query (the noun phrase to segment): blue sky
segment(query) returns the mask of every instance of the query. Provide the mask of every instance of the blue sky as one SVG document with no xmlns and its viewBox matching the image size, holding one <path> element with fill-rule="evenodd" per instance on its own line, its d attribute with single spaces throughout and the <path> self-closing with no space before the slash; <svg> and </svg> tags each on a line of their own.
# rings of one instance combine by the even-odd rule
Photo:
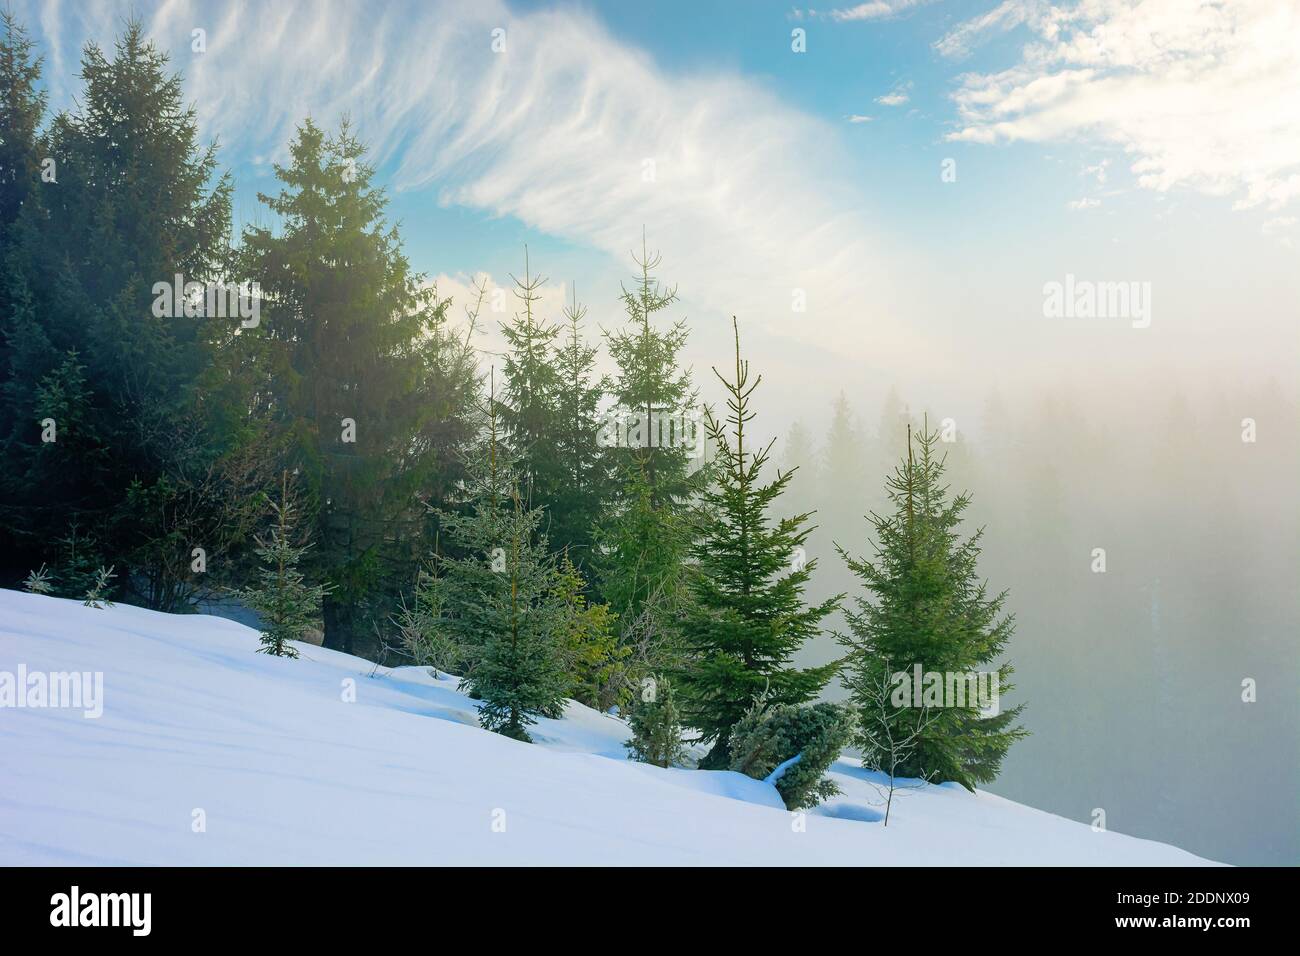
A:
<svg viewBox="0 0 1300 956">
<path fill-rule="evenodd" d="M 1094 387 L 1097 373 L 1180 381 L 1286 375 L 1295 366 L 1300 187 L 1300 59 L 1300 2 L 1260 0 L 1171 3 L 1166 0 L 872 0 L 810 10 L 785 3 L 352 2 L 348 0 L 141 0 L 131 5 L 91 0 L 19 0 L 15 7 L 42 45 L 54 104 L 68 105 L 82 42 L 108 42 L 132 9 L 184 73 L 205 134 L 217 136 L 238 185 L 236 215 L 251 216 L 296 123 L 309 113 L 327 125 L 349 111 L 372 146 L 414 264 L 459 298 L 478 273 L 504 284 L 523 268 L 523 244 L 551 286 L 546 308 L 556 311 L 574 282 L 598 324 L 618 322 L 617 292 L 644 227 L 696 330 L 690 359 L 705 367 L 726 354 L 730 313 L 739 315 L 753 357 L 783 389 L 772 400 L 777 421 L 816 415 L 839 389 L 868 409 L 892 383 L 928 406 L 970 414 L 992 385 L 1059 383 L 1063 366 L 1080 369 L 1080 388 Z M 1119 322 L 1055 323 L 1042 316 L 1043 285 L 1071 274 L 1103 281 L 1151 282 L 1156 306 L 1150 329 Z M 191 50 L 192 30 L 205 29 L 206 50 Z M 794 29 L 806 30 L 806 52 L 792 51 Z M 956 182 L 940 178 L 944 160 L 955 160 Z M 495 29 L 504 30 L 504 49 L 491 48 Z"/>
</svg>

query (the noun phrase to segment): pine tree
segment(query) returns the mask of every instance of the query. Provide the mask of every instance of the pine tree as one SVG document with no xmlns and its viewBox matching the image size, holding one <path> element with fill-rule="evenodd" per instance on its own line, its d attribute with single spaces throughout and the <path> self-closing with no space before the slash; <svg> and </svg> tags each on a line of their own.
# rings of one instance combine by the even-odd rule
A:
<svg viewBox="0 0 1300 956">
<path fill-rule="evenodd" d="M 415 587 L 410 603 L 402 599 L 398 613 L 393 616 L 392 621 L 397 630 L 402 649 L 415 665 L 430 668 L 436 678 L 443 671 L 453 671 L 459 660 L 460 649 L 443 620 L 445 593 L 438 578 L 438 570 L 436 560 L 431 567 L 419 568 Z"/>
<path fill-rule="evenodd" d="M 23 582 L 24 590 L 30 593 L 42 595 L 52 594 L 53 589 L 52 576 L 43 563 L 38 569 L 30 572 Z"/>
<path fill-rule="evenodd" d="M 2 50 L 0 142 L 24 155 L 22 175 L 32 188 L 15 200 L 22 210 L 5 229 L 0 296 L 4 319 L 3 398 L 14 403 L 1 437 L 0 493 L 6 528 L 24 552 L 44 554 L 74 520 L 99 539 L 104 552 L 124 560 L 121 589 L 143 604 L 173 610 L 183 589 L 173 575 L 176 534 L 188 540 L 217 521 L 225 502 L 208 493 L 190 501 L 195 524 L 188 531 L 156 526 L 128 508 L 131 489 L 142 489 L 174 517 L 167 495 L 208 473 L 244 436 L 239 427 L 226 427 L 222 413 L 247 414 L 249 395 L 208 390 L 218 350 L 234 335 L 237 324 L 156 308 L 155 283 L 220 281 L 227 269 L 231 181 L 218 173 L 215 145 L 200 145 L 195 111 L 185 106 L 182 78 L 168 69 L 168 57 L 147 40 L 139 20 L 130 20 L 110 56 L 93 43 L 84 49 L 76 110 L 57 115 L 44 133 L 32 139 L 44 101 L 30 87 L 36 68 L 23 69 L 23 43 Z M 57 428 L 57 441 L 45 439 L 46 418 Z M 144 580 L 163 582 L 157 589 L 138 590 Z"/>
<path fill-rule="evenodd" d="M 924 430 L 915 439 L 908 427 L 906 457 L 886 482 L 893 512 L 883 516 L 872 513 L 876 558 L 854 559 L 841 546 L 836 548 L 867 591 L 846 614 L 850 633 L 839 638 L 849 652 L 846 683 L 862 715 L 858 743 L 870 750 L 872 740 L 911 738 L 917 711 L 903 698 L 892 702 L 889 729 L 870 725 L 881 718 L 872 696 L 882 680 L 882 669 L 910 674 L 918 664 L 923 672 L 966 674 L 992 668 L 998 683 L 998 700 L 1011 690 L 1009 664 L 996 665 L 1014 629 L 1013 617 L 1003 614 L 1006 591 L 990 596 L 986 583 L 976 578 L 982 528 L 963 541 L 958 529 L 971 498 L 965 493 L 950 499 L 943 481 L 944 461 L 935 453 L 940 433 Z M 968 788 L 994 779 L 1009 746 L 1027 733 L 1013 724 L 1024 705 L 984 717 L 977 702 L 966 699 L 965 705 L 936 708 L 911 742 L 911 751 L 897 770 L 898 775 L 958 782 Z"/>
<path fill-rule="evenodd" d="M 665 768 L 682 763 L 687 758 L 688 750 L 683 740 L 681 717 L 671 680 L 663 676 L 653 683 L 653 695 L 645 695 L 632 709 L 628 720 L 633 736 L 624 743 L 632 759 Z"/>
<path fill-rule="evenodd" d="M 524 505 L 515 464 L 503 440 L 498 402 L 490 392 L 481 433 L 467 456 L 461 511 L 440 509 L 438 513 L 447 540 L 462 556 L 441 555 L 437 583 L 443 625 L 459 644 L 461 660 L 468 666 L 463 685 L 478 702 L 480 722 L 487 729 L 527 742 L 531 739 L 526 729 L 540 716 L 559 716 L 566 684 L 560 640 L 565 618 L 554 559 L 548 554 L 545 535 L 541 532 L 542 512 Z"/>
<path fill-rule="evenodd" d="M 764 484 L 759 479 L 772 445 L 755 449 L 747 444 L 747 426 L 754 416 L 748 403 L 762 376 L 751 382 L 748 363 L 741 359 L 738 328 L 733 321 L 736 342 L 735 377 L 730 380 L 713 369 L 728 393 L 728 416 L 720 420 L 708 409 L 705 425 L 711 445 L 717 449 L 716 480 L 703 493 L 698 540 L 693 544 L 688 579 L 692 600 L 686 607 L 682 628 L 687 660 L 678 677 L 686 722 L 714 747 L 699 766 L 707 769 L 726 768 L 730 760 L 730 732 L 760 694 L 767 693 L 772 704 L 798 704 L 813 699 L 837 669 L 837 664 L 801 670 L 788 666 L 795 652 L 819 631 L 819 622 L 838 606 L 839 597 L 806 607 L 802 594 L 817 562 L 793 560 L 810 531 L 807 513 L 774 520 L 770 513 L 792 478 L 787 472 Z"/>
<path fill-rule="evenodd" d="M 276 231 L 254 228 L 245 231 L 241 270 L 262 289 L 262 324 L 246 336 L 250 359 L 261 369 L 263 401 L 272 408 L 278 425 L 291 439 L 289 462 L 302 470 L 306 490 L 316 504 L 314 568 L 334 586 L 324 602 L 325 644 L 346 651 L 369 649 L 374 621 L 388 621 L 418 559 L 432 543 L 423 496 L 442 501 L 459 477 L 453 454 L 469 433 L 467 415 L 476 381 L 471 356 L 447 328 L 447 305 L 410 267 L 397 232 L 385 219 L 386 198 L 348 121 L 331 138 L 308 119 L 299 127 L 288 165 L 275 167 L 281 192 L 260 197 L 281 223 Z"/>
<path fill-rule="evenodd" d="M 697 398 L 688 370 L 681 368 L 679 355 L 689 336 L 683 319 L 662 330 L 653 323 L 657 314 L 677 302 L 676 289 L 663 287 L 652 273 L 661 264 L 661 256 L 647 252 L 643 242 L 642 255 L 634 260 L 641 274 L 633 289 L 623 288 L 622 298 L 629 326 L 625 331 L 606 333 L 607 348 L 618 369 L 613 389 L 617 412 L 640 423 L 642 434 L 648 436 L 660 419 L 686 416 L 693 412 Z M 681 511 L 683 502 L 694 490 L 688 479 L 690 464 L 688 451 L 680 445 L 655 443 L 647 438 L 627 455 L 635 465 L 630 469 L 640 473 L 649 489 L 652 507 Z"/>
<path fill-rule="evenodd" d="M 39 88 L 42 66 L 41 58 L 33 56 L 33 44 L 27 32 L 10 10 L 0 11 L 0 21 L 4 34 L 0 39 L 0 262 L 4 261 L 9 231 L 39 187 L 39 168 L 41 156 L 38 146 L 47 100 L 46 92 Z"/>
<path fill-rule="evenodd" d="M 102 567 L 102 551 L 100 543 L 94 536 L 83 531 L 79 523 L 74 519 L 69 525 L 67 532 L 57 542 L 57 561 L 51 577 L 54 595 L 68 598 L 82 598 L 95 587 L 98 569 Z"/>
<path fill-rule="evenodd" d="M 320 619 L 322 601 L 329 588 L 324 585 L 308 585 L 299 566 L 310 546 L 302 542 L 297 523 L 297 508 L 285 472 L 282 476 L 281 501 L 272 503 L 274 521 L 268 538 L 258 537 L 256 550 L 262 562 L 258 586 L 241 590 L 238 595 L 241 601 L 259 614 L 263 626 L 260 651 L 275 656 L 298 658 L 298 651 L 289 643 L 302 639 L 305 632 L 316 626 Z"/>
<path fill-rule="evenodd" d="M 106 567 L 100 566 L 95 573 L 94 581 L 84 595 L 83 606 L 99 609 L 114 606 L 109 596 L 112 589 L 112 580 L 116 576 L 113 566 Z"/>
<path fill-rule="evenodd" d="M 785 506 L 787 512 L 796 513 L 819 498 L 819 460 L 812 436 L 808 428 L 800 421 L 796 421 L 791 426 L 787 434 L 781 456 L 781 470 L 793 475 L 788 491 L 788 500 Z"/>
<path fill-rule="evenodd" d="M 520 307 L 510 321 L 500 323 L 507 347 L 501 408 L 501 420 L 514 458 L 519 464 L 521 491 L 528 506 L 547 509 L 548 517 L 564 482 L 557 444 L 561 427 L 558 406 L 560 376 L 554 352 L 560 327 L 543 319 L 537 312 L 540 291 L 546 284 L 546 277 L 531 275 L 526 248 L 524 279 L 512 276 Z"/>
<path fill-rule="evenodd" d="M 845 395 L 840 392 L 832 402 L 830 421 L 822 446 L 818 502 L 820 519 L 826 528 L 843 528 L 859 520 L 864 512 L 861 500 L 862 479 L 867 472 L 867 462 L 863 432 Z"/>
<path fill-rule="evenodd" d="M 656 316 L 677 301 L 676 289 L 663 287 L 653 275 L 661 257 L 646 250 L 644 244 L 641 256 L 635 260 L 641 274 L 635 286 L 621 294 L 629 325 L 625 330 L 605 333 L 608 351 L 618 368 L 611 390 L 616 404 L 605 420 L 606 431 L 611 423 L 631 436 L 624 442 L 609 443 L 616 490 L 604 521 L 597 531 L 597 569 L 602 595 L 620 617 L 623 643 L 647 672 L 676 666 L 675 627 L 683 597 L 683 568 L 692 534 L 692 498 L 700 482 L 691 470 L 705 440 L 695 420 L 696 393 L 679 357 L 688 336 L 684 322 L 679 320 L 664 330 L 655 324 Z M 695 430 L 686 443 L 656 442 L 651 436 L 665 420 Z"/>
<path fill-rule="evenodd" d="M 564 551 L 576 565 L 590 575 L 596 573 L 592 559 L 595 531 L 603 522 L 614 489 L 611 450 L 599 446 L 600 408 L 605 393 L 606 381 L 595 374 L 597 349 L 585 343 L 582 324 L 587 311 L 577 300 L 575 287 L 572 303 L 563 310 L 566 322 L 561 339 L 554 349 L 554 364 L 558 373 L 555 400 L 556 423 L 555 448 L 559 464 L 560 485 L 551 497 L 549 537 L 553 547 Z"/>
<path fill-rule="evenodd" d="M 615 630 L 616 618 L 607 604 L 590 603 L 585 596 L 588 584 L 565 552 L 558 567 L 555 594 L 562 607 L 559 641 L 563 667 L 567 682 L 565 696 L 604 712 L 616 705 L 625 703 L 631 692 L 625 666 L 631 650 L 619 644 Z"/>
</svg>

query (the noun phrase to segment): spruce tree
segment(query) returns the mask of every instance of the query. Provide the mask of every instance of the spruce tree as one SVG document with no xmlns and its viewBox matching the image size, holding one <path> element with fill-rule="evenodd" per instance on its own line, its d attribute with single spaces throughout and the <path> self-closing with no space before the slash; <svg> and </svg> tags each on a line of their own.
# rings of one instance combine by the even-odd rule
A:
<svg viewBox="0 0 1300 956">
<path fill-rule="evenodd" d="M 642 434 L 648 436 L 660 418 L 687 416 L 694 411 L 697 398 L 688 370 L 681 367 L 679 355 L 689 336 L 683 319 L 663 329 L 654 324 L 657 315 L 677 302 L 677 289 L 663 286 L 653 275 L 662 258 L 647 251 L 643 242 L 642 254 L 634 260 L 641 274 L 632 289 L 623 286 L 622 297 L 628 325 L 624 330 L 605 333 L 609 354 L 619 368 L 612 388 L 617 412 L 641 424 Z M 631 471 L 639 472 L 649 490 L 653 508 L 682 512 L 684 500 L 693 492 L 688 451 L 684 447 L 643 441 L 624 456 L 632 461 Z"/>
<path fill-rule="evenodd" d="M 819 461 L 813 438 L 808 428 L 800 421 L 795 421 L 787 433 L 781 457 L 781 470 L 793 473 L 785 508 L 788 513 L 796 512 L 819 498 Z"/>
<path fill-rule="evenodd" d="M 128 21 L 111 55 L 88 43 L 81 58 L 82 87 L 74 110 L 57 115 L 44 133 L 33 138 L 43 101 L 31 88 L 36 71 L 9 20 L 6 49 L 0 50 L 0 140 L 22 168 L 16 171 L 30 190 L 4 190 L 19 212 L 4 228 L 0 309 L 3 315 L 2 394 L 10 409 L 0 436 L 0 523 L 23 551 L 44 554 L 73 521 L 100 540 L 103 551 L 122 561 L 121 590 L 139 603 L 175 611 L 192 586 L 177 576 L 189 574 L 188 552 L 193 545 L 214 547 L 208 531 L 223 521 L 226 509 L 249 501 L 249 495 L 218 496 L 211 485 L 183 502 L 177 496 L 223 466 L 227 456 L 251 433 L 242 427 L 250 405 L 248 393 L 210 389 L 218 352 L 236 333 L 238 321 L 185 314 L 184 303 L 158 310 L 155 283 L 219 281 L 227 277 L 231 182 L 219 174 L 215 146 L 200 144 L 196 113 L 184 103 L 182 78 L 168 69 L 168 57 L 146 38 L 139 20 Z M 131 508 L 144 495 L 152 506 L 143 512 Z M 47 419 L 58 440 L 46 439 Z"/>
<path fill-rule="evenodd" d="M 275 518 L 267 538 L 258 537 L 256 551 L 262 562 L 258 585 L 237 592 L 238 599 L 259 614 L 262 624 L 260 651 L 275 656 L 298 658 L 298 652 L 289 642 L 300 640 L 308 630 L 316 627 L 320 620 L 322 601 L 329 588 L 324 585 L 308 585 L 299 566 L 310 546 L 302 541 L 302 533 L 297 526 L 297 507 L 285 472 L 283 476 L 280 500 L 271 504 Z"/>
<path fill-rule="evenodd" d="M 262 397 L 290 442 L 289 461 L 300 470 L 316 509 L 314 568 L 334 586 L 324 603 L 325 645 L 346 651 L 371 649 L 374 623 L 390 619 L 419 555 L 429 549 L 431 529 L 421 495 L 441 501 L 459 477 L 453 454 L 469 432 L 466 419 L 476 375 L 467 352 L 447 328 L 447 304 L 409 267 L 397 230 L 385 220 L 386 194 L 374 182 L 374 169 L 346 119 L 331 137 L 308 119 L 298 128 L 287 165 L 275 167 L 280 193 L 259 197 L 279 219 L 277 230 L 250 228 L 244 235 L 242 273 L 261 285 L 261 326 L 244 337 L 250 358 L 261 369 Z"/>
<path fill-rule="evenodd" d="M 605 333 L 607 348 L 618 369 L 611 388 L 615 406 L 606 417 L 605 431 L 615 428 L 631 435 L 625 442 L 611 442 L 610 459 L 616 489 L 604 521 L 597 531 L 598 569 L 602 595 L 620 617 L 624 644 L 638 645 L 633 654 L 652 670 L 673 665 L 675 622 L 683 596 L 682 571 L 691 537 L 693 498 L 699 483 L 691 456 L 702 450 L 703 438 L 694 419 L 697 395 L 679 357 L 688 335 L 681 319 L 664 328 L 656 324 L 656 316 L 677 302 L 676 290 L 662 285 L 653 274 L 661 260 L 658 254 L 650 254 L 643 245 L 642 256 L 635 258 L 640 274 L 637 283 L 621 293 L 628 323 L 624 330 Z M 650 432 L 665 420 L 694 424 L 696 449 L 652 441 Z"/>
<path fill-rule="evenodd" d="M 525 506 L 516 467 L 503 440 L 499 406 L 490 393 L 480 434 L 466 457 L 466 475 L 461 491 L 461 510 L 439 509 L 439 517 L 447 542 L 460 553 L 440 556 L 436 584 L 443 625 L 458 643 L 462 662 L 468 667 L 462 684 L 478 702 L 480 721 L 485 728 L 524 741 L 530 741 L 527 729 L 540 716 L 560 716 L 566 683 L 561 644 L 565 615 L 555 563 L 541 530 L 542 512 Z"/>
<path fill-rule="evenodd" d="M 557 446 L 561 427 L 557 403 L 561 380 L 554 353 L 559 327 L 538 314 L 539 293 L 547 281 L 544 276 L 532 276 L 526 248 L 523 279 L 512 276 L 520 306 L 510 321 L 500 323 L 507 347 L 501 405 L 501 420 L 514 458 L 518 463 L 521 492 L 530 507 L 547 509 L 548 517 L 564 482 Z"/>
<path fill-rule="evenodd" d="M 919 664 L 921 672 L 965 674 L 989 670 L 997 681 L 999 701 L 1010 689 L 1011 664 L 997 664 L 1015 627 L 1012 616 L 1003 613 L 1007 592 L 992 594 L 976 574 L 983 528 L 963 540 L 958 529 L 971 498 L 965 493 L 949 499 L 944 477 L 944 459 L 935 452 L 940 433 L 924 430 L 915 437 L 907 427 L 907 455 L 886 482 L 892 513 L 869 516 L 875 539 L 875 559 L 855 558 L 837 544 L 837 549 L 866 590 L 845 613 L 850 633 L 839 638 L 849 651 L 845 682 L 862 716 L 858 744 L 870 750 L 872 740 L 910 738 L 920 700 L 893 699 L 886 718 L 872 703 L 884 671 L 911 674 Z M 985 717 L 978 703 L 967 698 L 963 707 L 950 700 L 932 710 L 904 762 L 897 769 L 897 775 L 958 782 L 969 789 L 994 779 L 1010 745 L 1027 733 L 1014 723 L 1023 704 Z M 886 719 L 897 725 L 882 729 L 871 724 Z M 912 687 L 913 694 L 920 698 L 923 688 Z"/>
<path fill-rule="evenodd" d="M 838 606 L 839 596 L 808 607 L 802 595 L 817 561 L 795 561 L 795 555 L 810 533 L 809 512 L 774 520 L 772 510 L 791 480 L 791 473 L 781 473 L 764 484 L 760 477 L 772 447 L 747 445 L 751 395 L 761 382 L 761 376 L 751 382 L 748 363 L 741 358 L 738 328 L 734 322 L 736 349 L 734 380 L 714 371 L 728 394 L 728 415 L 721 420 L 706 410 L 706 431 L 717 456 L 713 482 L 703 491 L 698 537 L 692 547 L 688 578 L 691 600 L 686 606 L 681 627 L 686 660 L 677 677 L 686 721 L 712 749 L 699 766 L 710 770 L 729 766 L 731 730 L 761 694 L 773 704 L 799 704 L 813 699 L 837 669 L 837 663 L 801 670 L 790 667 L 791 658 L 805 642 L 819 633 L 819 622 Z"/>
<path fill-rule="evenodd" d="M 116 576 L 113 566 L 107 567 L 100 566 L 96 571 L 94 580 L 84 596 L 83 606 L 99 609 L 114 606 L 110 596 L 113 589 L 112 580 Z"/>
<path fill-rule="evenodd" d="M 47 595 L 53 592 L 52 576 L 43 563 L 39 568 L 30 572 L 24 580 L 23 587 L 27 592 L 40 595 Z"/>
<path fill-rule="evenodd" d="M 682 763 L 688 755 L 688 749 L 683 739 L 681 715 L 671 680 L 665 676 L 654 681 L 654 695 L 645 695 L 631 709 L 629 723 L 632 735 L 625 745 L 632 759 L 665 768 Z"/>
<path fill-rule="evenodd" d="M 825 528 L 843 528 L 860 519 L 864 511 L 861 499 L 863 476 L 868 473 L 863 431 L 845 395 L 840 392 L 832 402 L 829 424 L 821 446 L 818 491 L 819 518 Z"/>
<path fill-rule="evenodd" d="M 595 709 L 606 711 L 613 706 L 625 703 L 631 692 L 625 666 L 631 650 L 619 644 L 615 630 L 616 619 L 607 604 L 592 603 L 586 598 L 587 583 L 566 552 L 562 556 L 558 567 L 555 593 L 562 609 L 559 643 L 566 680 L 566 696 Z"/>
<path fill-rule="evenodd" d="M 603 523 L 613 489 L 612 450 L 600 446 L 600 407 L 605 394 L 606 381 L 595 373 L 597 348 L 586 343 L 582 328 L 587 309 L 577 301 L 575 287 L 572 302 L 564 310 L 565 326 L 554 350 L 554 364 L 558 373 L 555 396 L 556 429 L 555 443 L 560 481 L 549 502 L 550 520 L 548 536 L 554 548 L 565 551 L 572 561 L 589 576 L 596 572 L 592 558 L 595 530 Z"/>
<path fill-rule="evenodd" d="M 438 577 L 437 560 L 429 567 L 421 567 L 417 573 L 416 585 L 409 601 L 402 599 L 398 613 L 391 619 L 397 630 L 401 648 L 415 666 L 428 667 L 436 678 L 443 671 L 452 672 L 458 664 L 460 648 L 443 620 L 445 594 Z"/>
<path fill-rule="evenodd" d="M 4 30 L 0 40 L 0 263 L 7 249 L 9 232 L 39 188 L 39 167 L 42 156 L 38 147 L 47 99 L 46 94 L 39 86 L 43 62 L 33 54 L 33 44 L 26 30 L 9 9 L 0 11 L 0 26 Z"/>
</svg>

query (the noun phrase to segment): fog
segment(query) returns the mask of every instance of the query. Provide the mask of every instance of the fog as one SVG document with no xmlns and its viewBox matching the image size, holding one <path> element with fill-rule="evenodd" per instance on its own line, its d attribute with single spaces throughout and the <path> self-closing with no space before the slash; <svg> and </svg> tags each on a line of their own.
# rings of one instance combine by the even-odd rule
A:
<svg viewBox="0 0 1300 956">
<path fill-rule="evenodd" d="M 967 528 L 985 527 L 981 569 L 993 592 L 1005 588 L 1018 625 L 1008 655 L 1016 670 L 1005 707 L 1025 701 L 1024 725 L 1033 735 L 1013 747 L 992 792 L 1077 820 L 1094 823 L 1099 808 L 1109 829 L 1174 843 L 1211 858 L 1242 864 L 1292 863 L 1300 854 L 1297 820 L 1300 661 L 1296 637 L 1300 551 L 1295 493 L 1300 476 L 1295 399 L 1276 383 L 1254 382 L 1195 395 L 1152 383 L 1083 396 L 1063 386 L 1017 395 L 990 389 L 983 411 L 946 444 L 952 490 L 973 494 Z M 832 545 L 869 555 L 873 546 L 865 514 L 885 509 L 883 477 L 904 451 L 907 422 L 918 428 L 926 414 L 923 404 L 893 390 L 876 408 L 843 398 L 779 436 L 774 455 L 784 468 L 798 466 L 786 510 L 818 510 L 807 557 L 816 559 L 815 596 L 861 592 Z M 839 649 L 827 636 L 805 653 L 805 661 L 830 660 Z M 1245 682 L 1254 682 L 1256 700 L 1244 702 Z M 932 429 L 944 423 L 930 410 Z"/>
</svg>

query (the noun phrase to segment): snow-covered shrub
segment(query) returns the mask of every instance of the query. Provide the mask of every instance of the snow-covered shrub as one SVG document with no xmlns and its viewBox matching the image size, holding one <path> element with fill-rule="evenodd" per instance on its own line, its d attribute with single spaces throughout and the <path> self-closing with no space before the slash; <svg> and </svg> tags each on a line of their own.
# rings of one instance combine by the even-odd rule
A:
<svg viewBox="0 0 1300 956">
<path fill-rule="evenodd" d="M 811 807 L 840 792 L 837 786 L 823 774 L 846 746 L 851 732 L 851 722 L 845 708 L 828 702 L 799 706 L 777 704 L 769 706 L 761 699 L 755 703 L 733 729 L 730 742 L 731 769 L 757 779 L 771 779 L 789 810 Z"/>
</svg>

